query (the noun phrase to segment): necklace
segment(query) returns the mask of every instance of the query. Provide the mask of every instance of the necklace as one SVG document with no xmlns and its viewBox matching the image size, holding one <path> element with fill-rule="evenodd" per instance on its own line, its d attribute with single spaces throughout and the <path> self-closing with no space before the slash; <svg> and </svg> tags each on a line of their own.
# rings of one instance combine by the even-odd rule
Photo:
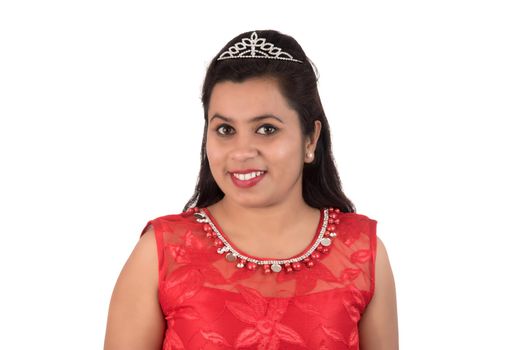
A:
<svg viewBox="0 0 524 350">
<path fill-rule="evenodd" d="M 311 243 L 306 251 L 294 257 L 286 259 L 260 259 L 249 256 L 241 252 L 231 244 L 213 221 L 212 217 L 207 208 L 195 208 L 188 209 L 189 214 L 193 214 L 198 222 L 204 225 L 203 229 L 207 237 L 212 240 L 218 254 L 225 255 L 225 259 L 230 262 L 236 262 L 236 268 L 246 268 L 253 271 L 262 265 L 264 274 L 268 274 L 272 272 L 277 273 L 283 270 L 286 272 L 301 271 L 304 267 L 310 268 L 314 266 L 316 261 L 329 252 L 329 247 L 332 243 L 332 239 L 336 237 L 336 225 L 340 222 L 338 218 L 340 211 L 338 208 L 325 208 L 321 210 L 321 218 L 319 225 L 318 233 L 315 240 Z"/>
</svg>

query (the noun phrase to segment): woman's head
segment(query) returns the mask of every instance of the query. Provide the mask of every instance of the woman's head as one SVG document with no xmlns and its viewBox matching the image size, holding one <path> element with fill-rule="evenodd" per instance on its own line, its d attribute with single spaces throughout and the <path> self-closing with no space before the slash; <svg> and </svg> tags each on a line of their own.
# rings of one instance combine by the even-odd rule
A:
<svg viewBox="0 0 524 350">
<path fill-rule="evenodd" d="M 264 77 L 249 78 L 241 82 L 223 81 L 215 84 L 209 103 L 206 142 L 206 155 L 212 175 L 218 186 L 226 194 L 226 200 L 231 200 L 244 207 L 265 207 L 285 202 L 292 203 L 302 202 L 302 173 L 304 164 L 312 161 L 321 126 L 318 120 L 314 134 L 306 137 L 303 132 L 298 114 L 288 103 L 285 97 L 281 94 L 278 81 L 274 78 Z"/>
<path fill-rule="evenodd" d="M 265 166 L 275 165 L 275 174 L 271 174 L 271 169 L 262 177 L 273 175 L 283 176 L 279 155 L 290 157 L 287 181 L 290 185 L 294 175 L 299 175 L 302 196 L 308 205 L 318 208 L 332 206 L 348 212 L 355 211 L 353 203 L 343 194 L 332 154 L 329 127 L 320 99 L 317 87 L 317 78 L 313 66 L 296 40 L 291 37 L 272 30 L 241 33 L 224 46 L 209 65 L 202 90 L 205 124 L 201 152 L 201 168 L 195 192 L 185 208 L 192 206 L 204 207 L 215 203 L 224 197 L 224 192 L 235 189 L 227 172 L 233 170 L 258 169 Z M 286 123 L 273 119 L 270 124 L 278 129 L 283 128 L 290 133 L 266 135 L 274 129 L 266 126 L 262 131 L 249 129 L 255 125 L 247 122 L 250 118 L 260 116 L 256 113 L 268 113 L 272 109 L 279 112 Z M 264 125 L 269 121 L 258 119 L 259 124 Z M 284 151 L 284 145 L 288 146 L 288 155 Z M 278 183 L 276 178 L 272 178 L 274 184 Z M 313 153 L 312 157 L 308 158 L 308 153 Z M 229 136 L 224 136 L 224 129 Z M 213 127 L 221 127 L 218 131 Z M 237 122 L 236 126 L 230 122 Z"/>
</svg>

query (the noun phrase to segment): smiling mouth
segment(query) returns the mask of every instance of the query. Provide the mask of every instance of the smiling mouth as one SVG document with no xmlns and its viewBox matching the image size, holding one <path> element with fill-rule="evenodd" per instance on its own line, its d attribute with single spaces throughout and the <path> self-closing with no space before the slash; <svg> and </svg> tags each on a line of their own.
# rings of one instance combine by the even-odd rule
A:
<svg viewBox="0 0 524 350">
<path fill-rule="evenodd" d="M 254 172 L 244 173 L 232 173 L 233 176 L 237 179 L 243 181 L 251 180 L 252 179 L 262 175 L 266 173 L 266 171 L 252 171 Z"/>
</svg>

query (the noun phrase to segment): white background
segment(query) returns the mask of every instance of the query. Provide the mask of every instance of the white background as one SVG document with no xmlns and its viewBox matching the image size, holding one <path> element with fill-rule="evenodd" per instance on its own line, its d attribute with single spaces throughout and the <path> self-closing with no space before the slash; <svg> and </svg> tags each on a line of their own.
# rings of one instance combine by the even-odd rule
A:
<svg viewBox="0 0 524 350">
<path fill-rule="evenodd" d="M 295 37 L 320 71 L 319 89 L 332 131 L 335 156 L 347 196 L 356 204 L 357 212 L 378 220 L 378 235 L 386 245 L 396 280 L 401 349 L 523 349 L 522 255 L 521 251 L 523 180 L 524 54 L 524 13 L 518 1 L 363 1 L 334 5 L 325 2 L 285 1 L 224 1 L 181 3 L 170 1 L 3 1 L 0 6 L 0 221 L 2 232 L 0 247 L 1 289 L 0 288 L 1 349 L 102 349 L 109 300 L 117 277 L 148 219 L 181 211 L 196 183 L 203 123 L 199 92 L 208 62 L 232 38 L 242 32 L 257 29 L 275 29 Z"/>
</svg>

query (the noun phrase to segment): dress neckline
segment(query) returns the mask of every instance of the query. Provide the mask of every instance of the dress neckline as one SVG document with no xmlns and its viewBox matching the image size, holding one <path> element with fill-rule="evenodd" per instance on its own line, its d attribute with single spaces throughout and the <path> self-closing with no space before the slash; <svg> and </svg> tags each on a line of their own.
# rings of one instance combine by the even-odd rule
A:
<svg viewBox="0 0 524 350">
<path fill-rule="evenodd" d="M 248 257 L 255 260 L 266 261 L 278 261 L 294 259 L 306 254 L 317 242 L 321 234 L 323 235 L 325 231 L 326 227 L 325 228 L 329 214 L 327 209 L 319 209 L 320 213 L 320 216 L 315 233 L 312 238 L 307 247 L 300 252 L 292 256 L 284 258 L 264 257 L 258 257 L 247 253 L 237 247 L 235 243 L 233 243 L 229 236 L 223 230 L 209 210 L 205 207 L 200 209 L 208 216 L 209 220 L 216 228 L 222 236 L 224 240 L 228 244 L 237 252 L 241 255 Z"/>
</svg>

